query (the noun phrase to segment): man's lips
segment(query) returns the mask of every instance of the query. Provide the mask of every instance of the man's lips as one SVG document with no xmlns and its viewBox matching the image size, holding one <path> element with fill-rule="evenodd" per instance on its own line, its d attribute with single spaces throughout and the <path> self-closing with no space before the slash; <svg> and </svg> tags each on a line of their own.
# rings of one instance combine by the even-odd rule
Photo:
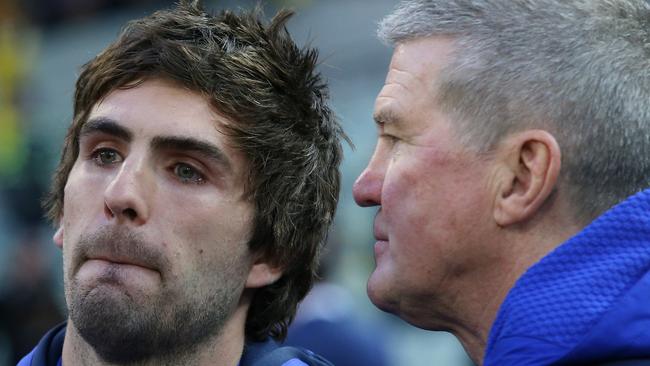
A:
<svg viewBox="0 0 650 366">
<path fill-rule="evenodd" d="M 388 241 L 388 235 L 386 231 L 385 230 L 385 224 L 383 221 L 383 215 L 379 215 L 382 213 L 381 207 L 377 212 L 375 218 L 373 222 L 373 234 L 376 240 L 381 241 Z"/>
<path fill-rule="evenodd" d="M 377 262 L 382 255 L 387 249 L 388 245 L 388 235 L 385 229 L 385 223 L 383 223 L 382 216 L 380 216 L 381 208 L 375 217 L 373 225 L 373 235 L 377 241 L 374 246 L 375 260 L 376 258 Z"/>
<path fill-rule="evenodd" d="M 148 263 L 127 258 L 111 256 L 103 256 L 91 256 L 84 259 L 75 275 L 79 281 L 92 283 L 96 281 L 103 283 L 113 283 L 123 285 L 129 283 L 134 284 L 138 283 L 142 284 L 147 283 L 150 285 L 154 281 L 159 281 L 162 277 L 162 272 L 157 268 Z"/>
<path fill-rule="evenodd" d="M 115 256 L 107 255 L 94 255 L 88 256 L 85 260 L 86 262 L 94 260 L 106 262 L 119 265 L 126 265 L 135 266 L 154 271 L 158 272 L 159 270 L 150 264 L 131 258 Z"/>
<path fill-rule="evenodd" d="M 170 266 L 168 261 L 159 247 L 153 242 L 148 240 L 142 235 L 122 227 L 102 227 L 95 232 L 81 236 L 72 253 L 74 273 L 79 272 L 79 276 L 91 278 L 115 276 L 117 274 L 125 275 L 129 273 L 136 274 L 136 272 L 151 272 L 162 278 L 164 273 Z"/>
<path fill-rule="evenodd" d="M 149 265 L 126 259 L 117 259 L 113 257 L 109 257 L 97 256 L 98 257 L 86 258 L 74 275 L 76 283 L 93 288 L 100 285 L 105 285 L 116 286 L 121 289 L 136 289 L 139 291 L 149 291 L 155 288 L 162 280 L 162 273 L 158 270 L 153 268 Z"/>
<path fill-rule="evenodd" d="M 377 223 L 377 220 L 375 220 L 373 231 L 373 234 L 376 240 L 381 241 L 388 241 L 388 236 L 386 232 L 382 229 L 382 226 Z"/>
<path fill-rule="evenodd" d="M 374 248 L 375 260 L 378 261 L 381 256 L 385 253 L 388 247 L 388 242 L 385 240 L 381 240 L 377 239 L 379 240 L 375 243 Z"/>
</svg>

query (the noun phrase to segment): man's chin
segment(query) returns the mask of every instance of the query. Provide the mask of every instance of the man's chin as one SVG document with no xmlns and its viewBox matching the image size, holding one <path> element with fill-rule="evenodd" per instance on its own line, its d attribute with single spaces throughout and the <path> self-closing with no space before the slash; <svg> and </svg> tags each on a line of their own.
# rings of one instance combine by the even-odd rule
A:
<svg viewBox="0 0 650 366">
<path fill-rule="evenodd" d="M 376 307 L 385 312 L 392 313 L 396 313 L 396 302 L 390 296 L 391 292 L 389 291 L 390 281 L 381 278 L 381 275 L 376 268 L 370 277 L 367 284 L 367 294 L 370 300 Z"/>
<path fill-rule="evenodd" d="M 156 320 L 152 313 L 142 312 L 143 306 L 135 304 L 132 298 L 123 289 L 111 284 L 100 284 L 84 293 L 74 294 L 69 305 L 71 322 L 84 341 L 91 346 L 102 360 L 114 363 L 125 363 L 141 361 L 152 356 L 147 350 L 156 347 L 147 347 L 152 335 L 147 333 L 152 329 L 151 322 Z M 123 347 L 128 343 L 130 347 Z M 132 348 L 135 343 L 138 347 Z"/>
<path fill-rule="evenodd" d="M 193 300 L 184 295 L 170 292 L 162 293 L 155 296 L 145 296 L 129 289 L 119 282 L 105 281 L 86 283 L 71 280 L 66 289 L 70 321 L 83 341 L 92 348 L 98 357 L 105 362 L 119 364 L 139 363 L 164 359 L 172 359 L 180 354 L 194 355 L 194 348 L 220 331 L 228 315 L 228 310 L 237 299 L 217 296 L 209 301 Z"/>
</svg>

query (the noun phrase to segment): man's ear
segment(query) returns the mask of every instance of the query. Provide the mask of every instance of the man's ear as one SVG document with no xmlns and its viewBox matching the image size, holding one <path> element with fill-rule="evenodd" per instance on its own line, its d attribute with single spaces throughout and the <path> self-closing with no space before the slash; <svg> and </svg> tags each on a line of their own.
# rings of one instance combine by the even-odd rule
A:
<svg viewBox="0 0 650 366">
<path fill-rule="evenodd" d="M 53 240 L 56 246 L 60 249 L 62 249 L 63 245 L 64 235 L 64 231 L 62 222 L 62 218 L 59 222 L 59 226 L 53 237 Z"/>
<path fill-rule="evenodd" d="M 528 130 L 508 136 L 501 145 L 498 152 L 502 161 L 499 168 L 496 198 L 494 208 L 494 217 L 497 224 L 502 227 L 522 222 L 534 216 L 553 191 L 558 181 L 561 164 L 561 154 L 559 146 L 553 135 L 546 131 L 540 130 Z"/>
<path fill-rule="evenodd" d="M 282 276 L 284 269 L 277 265 L 273 265 L 263 257 L 261 257 L 254 262 L 249 273 L 245 286 L 245 288 L 260 288 L 274 283 Z"/>
</svg>

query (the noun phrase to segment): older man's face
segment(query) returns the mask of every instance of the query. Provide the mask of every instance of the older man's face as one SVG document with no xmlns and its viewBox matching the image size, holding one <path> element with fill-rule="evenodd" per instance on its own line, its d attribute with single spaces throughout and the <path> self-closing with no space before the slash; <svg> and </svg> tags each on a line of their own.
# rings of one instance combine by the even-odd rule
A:
<svg viewBox="0 0 650 366">
<path fill-rule="evenodd" d="M 374 224 L 376 268 L 368 281 L 368 294 L 375 305 L 384 310 L 395 313 L 410 322 L 426 328 L 430 326 L 420 315 L 440 312 L 441 317 L 453 308 L 458 294 L 468 288 L 468 284 L 481 280 L 482 269 L 489 265 L 493 253 L 483 243 L 485 228 L 493 224 L 489 217 L 491 203 L 488 186 L 490 163 L 459 143 L 454 133 L 454 123 L 437 105 L 435 100 L 435 82 L 449 59 L 452 46 L 449 40 L 429 38 L 402 43 L 395 50 L 385 84 L 377 98 L 374 112 L 379 132 L 376 150 L 367 167 L 354 184 L 354 198 L 360 206 L 380 206 Z"/>
<path fill-rule="evenodd" d="M 216 129 L 224 119 L 216 115 L 202 95 L 161 80 L 148 80 L 136 87 L 114 91 L 94 107 L 80 135 L 80 151 L 65 187 L 64 213 L 57 241 L 63 248 L 66 298 L 70 312 L 71 324 L 100 357 L 108 361 L 129 362 L 189 349 L 219 332 L 237 306 L 253 261 L 247 245 L 252 229 L 253 204 L 243 198 L 243 185 L 247 164 L 243 155 L 230 146 L 225 136 Z"/>
</svg>

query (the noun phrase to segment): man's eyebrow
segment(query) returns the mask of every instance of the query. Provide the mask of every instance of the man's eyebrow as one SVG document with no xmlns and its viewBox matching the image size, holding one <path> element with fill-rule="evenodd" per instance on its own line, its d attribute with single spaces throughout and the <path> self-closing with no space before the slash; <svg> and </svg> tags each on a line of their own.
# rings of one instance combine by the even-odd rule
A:
<svg viewBox="0 0 650 366">
<path fill-rule="evenodd" d="M 400 116 L 391 109 L 384 108 L 378 111 L 373 115 L 373 119 L 374 119 L 376 124 L 380 126 L 386 124 L 400 124 L 401 120 Z"/>
<path fill-rule="evenodd" d="M 204 156 L 209 159 L 214 161 L 219 164 L 228 169 L 232 166 L 230 161 L 224 152 L 217 146 L 209 142 L 190 137 L 170 136 L 157 136 L 152 139 L 151 145 L 154 150 L 171 150 L 185 152 L 193 152 Z"/>
<path fill-rule="evenodd" d="M 130 130 L 122 126 L 113 119 L 106 117 L 96 117 L 98 118 L 93 118 L 87 121 L 81 128 L 79 136 L 82 137 L 94 133 L 102 133 L 114 136 L 128 142 L 132 140 L 133 135 Z"/>
</svg>

